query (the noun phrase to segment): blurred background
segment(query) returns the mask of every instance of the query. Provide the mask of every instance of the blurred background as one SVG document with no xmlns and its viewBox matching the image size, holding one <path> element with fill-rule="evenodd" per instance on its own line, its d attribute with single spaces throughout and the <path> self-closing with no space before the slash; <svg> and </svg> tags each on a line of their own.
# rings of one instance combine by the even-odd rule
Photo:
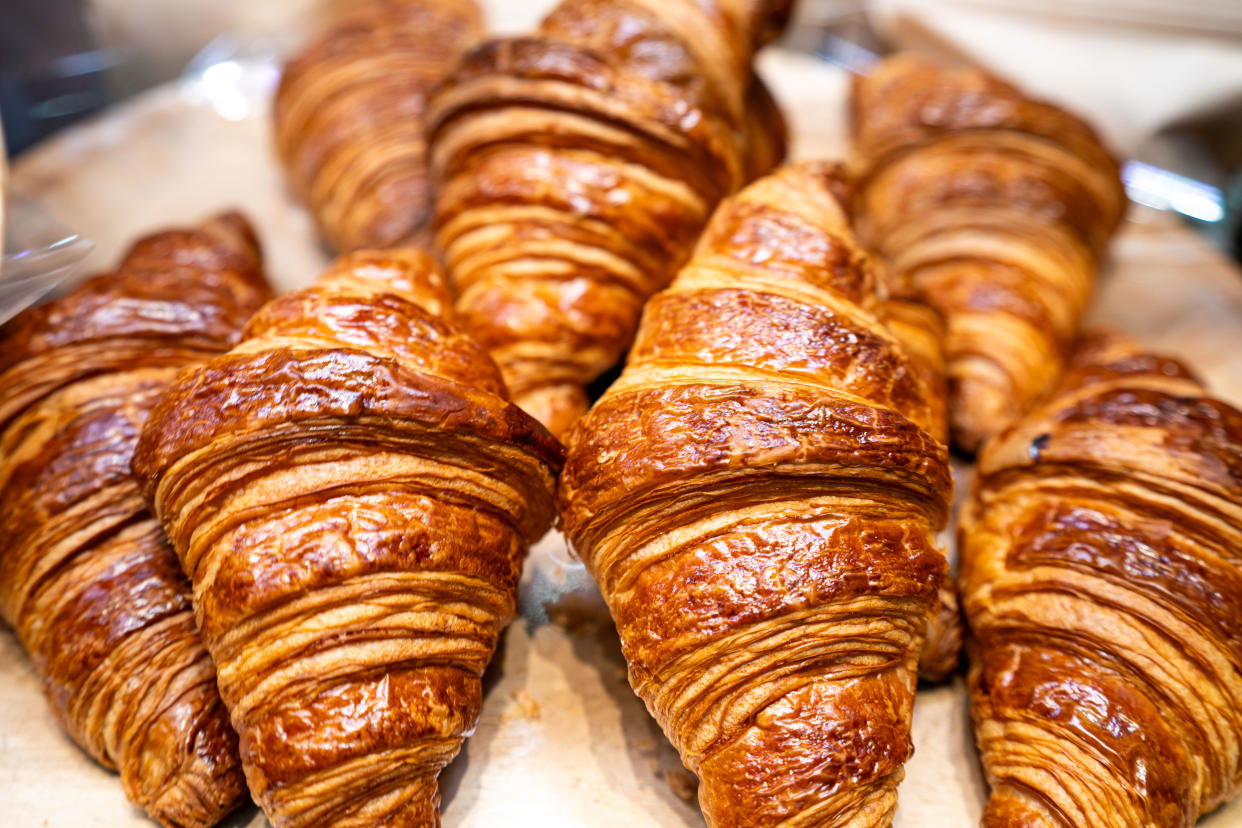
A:
<svg viewBox="0 0 1242 828">
<path fill-rule="evenodd" d="M 1242 253 L 1242 0 L 888 0 L 803 0 L 785 44 L 857 71 L 865 69 L 869 55 L 896 47 L 919 47 L 964 57 L 1081 114 L 1100 129 L 1119 155 L 1151 166 L 1132 166 L 1131 194 L 1146 192 L 1155 207 L 1172 203 L 1191 225 L 1238 258 Z M 337 0 L 0 0 L 0 109 L 8 155 L 14 156 L 43 138 L 104 107 L 179 76 L 195 58 L 210 59 L 210 49 L 246 48 L 282 52 L 297 45 L 305 33 Z M 505 32 L 527 24 L 535 2 L 498 1 L 487 4 L 494 29 Z"/>
</svg>

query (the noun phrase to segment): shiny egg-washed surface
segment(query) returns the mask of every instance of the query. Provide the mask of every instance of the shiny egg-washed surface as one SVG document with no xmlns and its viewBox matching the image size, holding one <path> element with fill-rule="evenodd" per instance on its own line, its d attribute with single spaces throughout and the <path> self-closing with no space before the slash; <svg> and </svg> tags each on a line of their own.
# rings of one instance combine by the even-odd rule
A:
<svg viewBox="0 0 1242 828">
<path fill-rule="evenodd" d="M 322 235 L 338 250 L 391 246 L 424 237 L 431 212 L 423 118 L 428 93 L 442 80 L 465 49 L 483 36 L 483 15 L 472 0 L 364 0 L 349 5 L 320 35 L 285 65 L 273 109 L 277 149 L 293 189 L 311 211 Z"/>
<path fill-rule="evenodd" d="M 1087 302 L 1105 246 L 1121 219 L 1126 204 L 1117 164 L 1085 123 L 1053 106 L 1026 98 L 1020 91 L 974 68 L 954 66 L 910 53 L 885 59 L 872 74 L 855 80 L 851 105 L 854 155 L 861 178 L 857 211 L 861 235 L 945 317 L 952 433 L 955 444 L 971 452 L 1048 393 L 1059 376 Z"/>
<path fill-rule="evenodd" d="M 536 421 L 505 400 L 498 371 L 483 349 L 452 324 L 449 296 L 431 258 L 414 251 L 358 252 L 339 259 L 314 286 L 279 297 L 255 314 L 239 347 L 182 377 L 151 417 L 133 461 L 191 581 L 203 637 L 218 667 L 220 691 L 238 734 L 250 791 L 277 828 L 438 825 L 438 775 L 473 729 L 481 702 L 481 676 L 515 607 L 517 583 L 527 544 L 541 536 L 552 521 L 554 481 L 561 464 L 561 447 Z"/>
<path fill-rule="evenodd" d="M 925 376 L 884 323 L 876 273 L 852 233 L 841 200 L 839 170 L 827 164 L 786 168 L 751 185 L 719 208 L 689 264 L 649 305 L 623 375 L 570 433 L 558 504 L 564 527 L 609 604 L 629 666 L 631 683 L 699 779 L 699 805 L 712 828 L 751 826 L 881 826 L 890 825 L 907 756 L 917 658 L 947 565 L 931 537 L 946 521 L 952 489 L 946 447 L 932 434 L 936 421 Z"/>
<path fill-rule="evenodd" d="M 166 231 L 138 241 L 115 272 L 96 277 L 64 297 L 17 316 L 0 334 L 0 608 L 35 664 L 49 702 L 68 733 L 101 764 L 118 770 L 128 798 L 167 826 L 209 826 L 244 800 L 245 786 L 237 754 L 237 741 L 215 687 L 215 670 L 195 628 L 188 583 L 130 472 L 130 459 L 144 420 L 178 370 L 226 350 L 239 336 L 246 319 L 269 296 L 253 235 L 243 219 L 228 213 L 192 230 Z"/>
<path fill-rule="evenodd" d="M 775 35 L 788 15 L 790 2 L 778 0 L 564 0 L 531 36 L 494 40 L 471 51 L 431 101 L 428 114 L 433 179 L 438 182 L 434 233 L 456 291 L 463 322 L 493 353 L 518 404 L 560 435 L 587 408 L 586 385 L 614 365 L 631 341 L 644 301 L 669 281 L 689 255 L 714 206 L 750 176 L 768 170 L 784 153 L 784 125 L 773 101 L 752 73 L 753 51 Z"/>
<path fill-rule="evenodd" d="M 1084 340 L 1054 398 L 987 445 L 980 457 L 978 490 L 962 522 L 963 597 L 971 628 L 971 689 L 978 742 L 992 791 L 984 817 L 986 828 L 1145 828 L 1185 828 L 1235 793 L 1242 778 L 1242 429 L 1242 413 L 1210 396 L 1179 362 L 1145 354 L 1116 335 L 1096 334 Z"/>
</svg>

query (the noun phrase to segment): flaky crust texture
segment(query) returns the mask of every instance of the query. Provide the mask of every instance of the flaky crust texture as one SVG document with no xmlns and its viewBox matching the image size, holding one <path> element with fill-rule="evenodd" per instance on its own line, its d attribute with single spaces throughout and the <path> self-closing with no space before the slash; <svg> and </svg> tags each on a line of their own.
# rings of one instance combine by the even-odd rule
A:
<svg viewBox="0 0 1242 828">
<path fill-rule="evenodd" d="M 890 825 L 907 757 L 917 658 L 947 565 L 931 536 L 945 521 L 952 492 L 946 447 L 929 432 L 934 420 L 928 385 L 882 319 L 874 268 L 854 239 L 841 203 L 839 170 L 823 164 L 785 169 L 750 186 L 720 206 L 690 262 L 670 287 L 650 301 L 624 373 L 570 433 L 558 504 L 564 529 L 602 590 L 619 631 L 633 686 L 700 781 L 699 802 L 712 828 Z"/>
<path fill-rule="evenodd" d="M 251 792 L 276 827 L 438 826 L 438 774 L 474 727 L 481 701 L 480 677 L 515 606 L 518 577 L 527 546 L 550 526 L 561 447 L 538 423 L 505 400 L 499 373 L 484 351 L 451 322 L 448 294 L 430 257 L 414 251 L 358 252 L 339 259 L 314 286 L 279 297 L 256 314 L 237 349 L 182 377 L 149 420 L 133 463 L 193 583 L 195 611 L 218 670 L 220 691 L 241 741 L 241 754 Z"/>
<path fill-rule="evenodd" d="M 115 272 L 96 277 L 64 297 L 19 315 L 0 331 L 0 610 L 33 660 L 49 703 L 69 734 L 102 765 L 119 771 L 128 798 L 166 826 L 210 826 L 239 804 L 246 794 L 234 736 L 215 686 L 215 670 L 195 628 L 188 585 L 156 519 L 149 512 L 129 467 L 137 436 L 151 408 L 179 369 L 226 350 L 239 336 L 245 320 L 269 296 L 253 234 L 241 216 L 226 213 L 195 229 L 163 232 L 138 241 Z"/>
<path fill-rule="evenodd" d="M 1108 241 L 1120 221 L 1126 204 L 1117 164 L 1088 125 L 1057 107 L 1029 99 L 1018 90 L 974 68 L 951 65 L 912 53 L 885 59 L 871 75 L 855 79 L 852 101 L 854 155 L 862 182 L 857 210 L 861 235 L 945 318 L 952 432 L 955 444 L 970 452 L 1047 395 L 1062 370 Z"/>
<path fill-rule="evenodd" d="M 347 4 L 349 10 L 333 19 L 323 32 L 284 66 L 274 105 L 276 147 L 292 189 L 310 210 L 323 237 L 339 251 L 392 246 L 426 237 L 431 212 L 423 118 L 428 94 L 444 78 L 463 51 L 483 36 L 483 18 L 474 0 L 363 0 Z"/>
<path fill-rule="evenodd" d="M 987 446 L 981 456 L 978 491 L 962 523 L 963 597 L 972 632 L 970 684 L 979 747 L 992 792 L 982 823 L 989 828 L 1103 826 L 1107 828 L 1186 828 L 1235 793 L 1241 778 L 1242 711 L 1242 413 L 1209 395 L 1181 364 L 1145 353 L 1115 336 L 1095 335 L 1084 342 L 1056 396 Z"/>
<path fill-rule="evenodd" d="M 435 234 L 457 294 L 462 321 L 491 350 L 517 402 L 559 435 L 587 408 L 586 386 L 615 364 L 632 339 L 645 298 L 666 285 L 688 257 L 714 206 L 751 176 L 767 170 L 784 154 L 784 125 L 774 101 L 753 75 L 752 56 L 788 15 L 788 2 L 701 0 L 563 0 L 531 36 L 494 40 L 471 51 L 432 100 L 428 115 L 433 177 L 437 184 Z"/>
</svg>

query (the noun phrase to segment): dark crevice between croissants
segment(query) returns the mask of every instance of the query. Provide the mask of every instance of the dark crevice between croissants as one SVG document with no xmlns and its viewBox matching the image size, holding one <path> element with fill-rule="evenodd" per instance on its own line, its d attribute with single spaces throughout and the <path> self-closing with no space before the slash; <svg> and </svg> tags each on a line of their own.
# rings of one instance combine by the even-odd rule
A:
<svg viewBox="0 0 1242 828">
<path fill-rule="evenodd" d="M 982 823 L 990 828 L 1017 826 L 1189 826 L 1236 793 L 1242 775 L 1237 744 L 1242 735 L 1242 616 L 1238 611 L 1242 586 L 1242 413 L 1208 395 L 1190 372 L 1174 360 L 1148 355 L 1116 334 L 1086 336 L 1052 398 L 987 444 L 980 456 L 980 481 L 962 523 L 963 602 L 970 625 L 970 684 L 977 739 L 992 793 Z"/>
<path fill-rule="evenodd" d="M 481 706 L 481 676 L 515 607 L 518 578 L 527 547 L 552 521 L 554 482 L 563 460 L 560 445 L 540 424 L 504 398 L 504 384 L 485 350 L 458 329 L 443 281 L 430 257 L 415 251 L 357 252 L 339 259 L 313 286 L 280 297 L 257 312 L 235 350 L 181 376 L 145 428 L 133 465 L 191 578 L 205 641 L 218 667 L 220 692 L 241 739 L 241 754 L 251 792 L 275 826 L 438 826 L 438 775 L 473 729 Z"/>
<path fill-rule="evenodd" d="M 553 9 L 533 36 L 494 40 L 471 50 L 430 102 L 428 115 L 431 167 L 437 185 L 435 237 L 456 290 L 462 321 L 494 355 L 516 402 L 560 436 L 587 408 L 586 387 L 618 361 L 633 337 L 645 299 L 668 283 L 689 255 L 716 202 L 781 160 L 785 150 L 785 125 L 773 98 L 752 71 L 753 52 L 776 33 L 789 14 L 789 2 L 702 2 L 690 0 L 565 0 Z"/>
<path fill-rule="evenodd" d="M 130 472 L 130 459 L 145 417 L 180 369 L 227 349 L 239 336 L 245 320 L 271 293 L 261 273 L 258 245 L 247 222 L 237 214 L 222 214 L 193 229 L 165 231 L 137 242 L 115 272 L 91 279 L 64 297 L 18 315 L 0 333 L 0 609 L 30 655 L 52 709 L 69 734 L 102 765 L 119 771 L 127 797 L 169 828 L 213 825 L 245 798 L 235 736 L 216 692 L 214 667 L 198 636 L 185 577 Z"/>
<path fill-rule="evenodd" d="M 851 231 L 840 170 L 832 165 L 802 165 L 763 178 L 719 206 L 691 260 L 670 287 L 650 300 L 624 372 L 567 437 L 567 461 L 557 498 L 563 527 L 603 592 L 619 631 L 633 686 L 700 781 L 699 802 L 710 827 L 890 825 L 909 744 L 918 656 L 948 568 L 932 537 L 947 519 L 952 483 L 932 394 L 933 362 L 920 364 L 885 323 L 880 274 Z"/>
</svg>

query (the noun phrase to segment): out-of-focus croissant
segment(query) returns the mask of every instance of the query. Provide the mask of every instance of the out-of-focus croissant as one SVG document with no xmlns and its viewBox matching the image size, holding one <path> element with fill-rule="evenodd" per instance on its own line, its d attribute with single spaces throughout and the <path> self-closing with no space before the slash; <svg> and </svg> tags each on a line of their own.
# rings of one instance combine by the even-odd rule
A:
<svg viewBox="0 0 1242 828">
<path fill-rule="evenodd" d="M 1055 397 L 985 447 L 980 457 L 978 491 L 962 521 L 963 598 L 971 629 L 971 689 L 978 742 L 992 792 L 982 823 L 989 828 L 1185 828 L 1238 791 L 1242 771 L 1242 412 L 1208 396 L 1182 364 L 1149 354 L 1112 335 L 1087 339 Z"/>
<path fill-rule="evenodd" d="M 499 373 L 485 352 L 448 321 L 449 299 L 434 263 L 421 252 L 357 252 L 338 260 L 314 286 L 277 298 L 257 313 L 238 348 L 181 377 L 148 421 L 133 462 L 194 586 L 195 609 L 219 673 L 219 688 L 241 740 L 241 756 L 252 793 L 276 826 L 430 826 L 438 824 L 438 775 L 474 727 L 481 701 L 480 679 L 502 628 L 514 612 L 518 577 L 528 543 L 546 531 L 552 519 L 554 481 L 561 462 L 561 447 L 536 421 L 505 400 Z"/>
<path fill-rule="evenodd" d="M 423 119 L 427 95 L 441 81 L 464 50 L 483 35 L 483 21 L 474 0 L 360 0 L 338 17 L 308 46 L 285 65 L 274 105 L 276 146 L 292 188 L 308 206 L 322 234 L 338 250 L 393 246 L 424 235 L 431 213 Z"/>
<path fill-rule="evenodd" d="M 1090 293 L 1100 258 L 1125 209 L 1118 165 L 1087 125 L 1056 107 L 1027 99 L 1016 89 L 976 69 L 951 66 L 917 55 L 899 55 L 882 62 L 873 74 L 855 80 L 852 105 L 854 148 L 862 180 L 857 213 L 861 235 L 945 317 L 953 442 L 969 451 L 1020 415 L 1050 390 L 1062 368 Z"/>
<path fill-rule="evenodd" d="M 890 825 L 909 744 L 916 664 L 947 564 L 931 537 L 945 522 L 952 493 L 946 446 L 930 433 L 936 418 L 921 371 L 883 322 L 872 263 L 851 234 L 835 167 L 814 165 L 787 168 L 748 187 L 717 210 L 691 261 L 669 288 L 650 300 L 624 373 L 570 433 L 558 504 L 564 529 L 602 590 L 618 627 L 633 686 L 701 781 L 698 798 L 710 827 Z"/>
<path fill-rule="evenodd" d="M 789 13 L 790 0 L 564 0 L 543 22 L 535 36 L 495 40 L 471 51 L 430 104 L 431 167 L 437 184 L 436 237 L 456 289 L 463 322 L 492 351 L 517 402 L 560 435 L 586 408 L 585 386 L 613 365 L 630 343 L 645 299 L 668 283 L 688 257 L 714 206 L 749 176 L 767 169 L 784 152 L 783 125 L 772 99 L 752 75 L 753 51 L 776 33 Z"/>
<path fill-rule="evenodd" d="M 0 608 L 34 662 L 50 704 L 67 732 L 102 765 L 119 770 L 127 797 L 167 826 L 209 826 L 242 801 L 245 789 L 234 735 L 216 690 L 214 668 L 195 627 L 188 583 L 129 470 L 140 426 L 171 379 L 183 367 L 225 350 L 238 338 L 245 320 L 269 296 L 253 234 L 243 218 L 227 213 L 193 230 L 173 230 L 142 239 L 114 272 L 93 278 L 62 298 L 20 314 L 0 332 Z"/>
</svg>

